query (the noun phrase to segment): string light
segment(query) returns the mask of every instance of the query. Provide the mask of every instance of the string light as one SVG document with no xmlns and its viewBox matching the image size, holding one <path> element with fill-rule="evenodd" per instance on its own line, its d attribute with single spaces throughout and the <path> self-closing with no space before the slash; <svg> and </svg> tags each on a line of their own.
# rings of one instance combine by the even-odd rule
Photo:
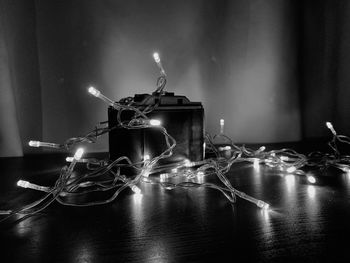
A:
<svg viewBox="0 0 350 263">
<path fill-rule="evenodd" d="M 336 136 L 337 134 L 331 122 L 326 122 L 326 127 L 327 125 L 328 129 L 330 129 L 333 135 Z"/>
<path fill-rule="evenodd" d="M 155 52 L 154 54 L 153 52 L 153 56 L 154 60 L 156 63 L 160 70 L 161 75 L 164 76 L 166 75 L 165 71 L 161 63 L 160 57 L 158 52 Z"/>
<path fill-rule="evenodd" d="M 153 119 L 149 120 L 150 125 L 155 126 L 160 126 L 161 125 L 161 121 L 156 119 Z"/>
<path fill-rule="evenodd" d="M 62 147 L 61 146 L 60 144 L 45 142 L 37 141 L 31 141 L 33 140 L 29 141 L 28 145 L 32 147 L 43 147 L 54 148 L 58 149 Z"/>
<path fill-rule="evenodd" d="M 224 134 L 224 126 L 225 122 L 224 119 L 220 119 L 220 134 Z"/>
<path fill-rule="evenodd" d="M 299 175 L 306 175 L 308 182 L 312 184 L 316 183 L 316 178 L 300 170 L 306 166 L 310 167 L 316 170 L 331 166 L 338 168 L 347 173 L 350 169 L 350 157 L 341 155 L 337 147 L 337 143 L 343 143 L 350 144 L 350 138 L 337 134 L 332 124 L 327 121 L 326 126 L 331 130 L 333 137 L 329 144 L 334 153 L 324 154 L 317 152 L 306 155 L 301 154 L 291 149 L 285 149 L 266 151 L 266 147 L 262 146 L 257 150 L 235 145 L 230 138 L 224 135 L 224 119 L 220 119 L 220 136 L 227 139 L 228 145 L 222 146 L 215 146 L 210 136 L 206 135 L 204 144 L 208 153 L 215 156 L 198 162 L 186 159 L 176 164 L 172 167 L 159 165 L 161 159 L 170 157 L 175 146 L 176 142 L 163 126 L 160 120 L 147 118 L 147 114 L 155 108 L 147 107 L 143 110 L 133 105 L 133 100 L 123 99 L 118 102 L 112 100 L 103 95 L 100 91 L 93 87 L 88 87 L 88 93 L 104 101 L 113 107 L 118 109 L 120 113 L 126 110 L 134 112 L 134 117 L 127 121 L 118 121 L 117 127 L 129 129 L 155 128 L 162 136 L 167 146 L 162 153 L 150 159 L 150 154 L 144 154 L 142 162 L 134 163 L 125 155 L 115 160 L 97 160 L 81 159 L 85 151 L 80 147 L 73 156 L 66 159 L 70 164 L 62 168 L 56 183 L 53 187 L 40 186 L 20 179 L 16 184 L 20 187 L 47 192 L 44 197 L 16 211 L 8 210 L 0 210 L 0 214 L 34 214 L 56 201 L 63 205 L 74 206 L 88 206 L 106 204 L 114 201 L 124 189 L 129 188 L 136 194 L 140 194 L 141 190 L 136 184 L 141 183 L 147 183 L 158 184 L 168 190 L 179 188 L 190 188 L 203 187 L 217 190 L 232 203 L 239 197 L 254 204 L 265 211 L 269 210 L 270 206 L 267 202 L 257 199 L 233 187 L 227 175 L 232 165 L 239 162 L 252 162 L 256 170 L 264 164 L 272 168 L 279 168 L 287 172 L 287 180 L 291 180 L 288 176 Z M 98 127 L 83 137 L 70 138 L 62 144 L 48 143 L 30 140 L 29 145 L 33 147 L 45 147 L 70 149 L 78 143 L 94 143 L 98 137 L 109 132 L 113 127 Z M 93 192 L 105 192 L 112 189 L 114 193 L 108 199 L 91 201 L 86 203 L 76 202 L 71 198 L 64 198 L 77 195 L 87 195 Z M 159 68 L 161 75 L 157 80 L 157 88 L 153 96 L 161 97 L 166 83 L 166 76 L 158 53 L 154 53 L 153 57 Z M 77 162 L 85 162 L 89 171 L 76 177 L 73 171 Z M 123 167 L 134 168 L 138 173 L 131 179 L 120 173 Z M 220 183 L 211 183 L 202 181 L 203 176 L 216 176 Z M 159 181 L 149 175 L 155 171 L 159 171 Z M 231 151 L 230 155 L 221 156 L 219 151 Z M 185 179 L 177 183 L 171 182 L 174 177 Z M 100 163 L 95 167 L 88 166 L 92 163 Z M 171 172 L 163 172 L 163 169 Z"/>
<path fill-rule="evenodd" d="M 49 192 L 50 190 L 50 188 L 48 187 L 41 186 L 34 184 L 31 183 L 27 181 L 22 180 L 18 180 L 20 181 L 17 181 L 17 186 L 24 188 L 28 188 L 31 189 L 45 192 Z"/>
<path fill-rule="evenodd" d="M 315 184 L 316 182 L 316 178 L 314 176 L 310 175 L 308 175 L 307 178 L 308 182 L 312 183 L 310 184 Z"/>
<path fill-rule="evenodd" d="M 102 94 L 100 91 L 95 88 L 91 86 L 91 87 L 88 88 L 88 92 L 92 95 L 102 100 L 108 104 L 112 106 L 116 103 L 115 102 Z"/>
</svg>

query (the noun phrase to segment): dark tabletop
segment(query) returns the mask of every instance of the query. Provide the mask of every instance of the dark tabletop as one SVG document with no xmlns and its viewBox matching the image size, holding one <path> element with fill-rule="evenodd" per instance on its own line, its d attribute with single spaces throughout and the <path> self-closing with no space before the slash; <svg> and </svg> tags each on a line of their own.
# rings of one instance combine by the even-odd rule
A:
<svg viewBox="0 0 350 263">
<path fill-rule="evenodd" d="M 350 175 L 331 169 L 319 177 L 316 185 L 310 185 L 303 177 L 289 176 L 278 170 L 262 166 L 258 169 L 254 169 L 251 163 L 241 163 L 233 166 L 228 176 L 234 187 L 271 204 L 271 209 L 266 212 L 239 198 L 234 206 L 217 191 L 199 188 L 185 190 L 179 189 L 168 191 L 157 185 L 141 184 L 142 195 L 135 195 L 131 190 L 126 190 L 111 204 L 84 208 L 66 207 L 54 203 L 42 212 L 23 220 L 16 215 L 0 224 L 1 262 L 221 262 L 226 259 L 230 262 L 244 261 L 275 262 L 350 262 Z M 52 184 L 64 163 L 64 156 L 48 154 L 21 158 L 0 158 L 1 171 L 0 194 L 0 209 L 15 209 L 42 196 L 40 192 L 17 187 L 16 182 L 20 179 L 46 185 Z M 296 148 L 301 146 L 295 143 Z"/>
</svg>

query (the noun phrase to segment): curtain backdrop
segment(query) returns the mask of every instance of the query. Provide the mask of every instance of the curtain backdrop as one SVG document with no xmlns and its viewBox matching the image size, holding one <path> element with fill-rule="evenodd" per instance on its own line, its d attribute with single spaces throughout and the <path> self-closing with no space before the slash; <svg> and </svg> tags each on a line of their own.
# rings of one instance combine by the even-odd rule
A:
<svg viewBox="0 0 350 263">
<path fill-rule="evenodd" d="M 304 138 L 328 136 L 323 122 L 331 120 L 340 133 L 350 134 L 350 124 L 346 121 L 350 108 L 347 102 L 350 80 L 347 71 L 350 53 L 350 7 L 349 1 L 335 1 L 223 0 L 219 1 L 201 0 L 152 0 L 148 1 L 90 0 L 15 0 L 0 0 L 1 29 L 0 34 L 0 156 L 17 156 L 32 152 L 27 146 L 27 140 L 34 139 L 60 143 L 69 137 L 85 134 L 99 122 L 107 119 L 107 106 L 86 93 L 87 86 L 93 84 L 106 95 L 116 100 L 139 93 L 151 93 L 154 89 L 158 71 L 152 60 L 152 52 L 159 51 L 168 75 L 168 90 L 187 97 L 194 101 L 202 101 L 205 108 L 206 120 L 206 130 L 211 133 L 219 132 L 219 119 L 225 118 L 225 133 L 237 142 L 254 143 L 296 141 Z M 87 146 L 87 151 L 108 151 L 106 135 L 99 143 Z"/>
</svg>

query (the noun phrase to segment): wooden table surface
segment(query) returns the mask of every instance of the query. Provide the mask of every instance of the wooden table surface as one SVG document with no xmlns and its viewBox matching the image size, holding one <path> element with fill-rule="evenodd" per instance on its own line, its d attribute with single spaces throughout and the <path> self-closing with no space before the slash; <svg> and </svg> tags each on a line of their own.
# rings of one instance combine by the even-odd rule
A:
<svg viewBox="0 0 350 263">
<path fill-rule="evenodd" d="M 242 261 L 251 262 L 350 262 L 350 174 L 330 170 L 319 178 L 315 185 L 311 185 L 302 177 L 287 175 L 275 169 L 262 166 L 258 169 L 247 163 L 241 163 L 233 166 L 228 176 L 234 187 L 271 204 L 271 210 L 264 212 L 248 202 L 239 199 L 233 206 L 219 192 L 208 189 L 179 189 L 168 191 L 152 184 L 141 184 L 142 195 L 135 195 L 129 190 L 120 195 L 114 203 L 101 206 L 84 208 L 64 207 L 55 203 L 39 214 L 20 220 L 18 215 L 0 223 L 1 262 L 221 262 L 225 260 L 232 262 Z M 28 203 L 43 194 L 31 190 L 16 187 L 17 180 L 25 179 L 35 183 L 53 183 L 60 169 L 64 164 L 64 156 L 48 154 L 21 158 L 0 158 L 1 172 L 0 197 L 1 209 L 12 209 Z"/>
</svg>

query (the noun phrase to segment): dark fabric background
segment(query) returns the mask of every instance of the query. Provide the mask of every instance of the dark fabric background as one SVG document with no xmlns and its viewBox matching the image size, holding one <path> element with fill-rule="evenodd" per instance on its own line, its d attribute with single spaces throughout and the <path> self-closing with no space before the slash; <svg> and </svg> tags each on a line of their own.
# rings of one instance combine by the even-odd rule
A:
<svg viewBox="0 0 350 263">
<path fill-rule="evenodd" d="M 27 140 L 34 139 L 60 143 L 69 137 L 85 134 L 97 123 L 107 119 L 107 106 L 87 94 L 86 87 L 92 83 L 109 97 L 117 100 L 138 93 L 148 93 L 153 92 L 158 71 L 152 59 L 152 52 L 158 50 L 168 75 L 168 90 L 204 103 L 206 118 L 206 130 L 211 133 L 219 132 L 219 118 L 225 118 L 225 133 L 238 142 L 273 142 L 290 141 L 330 135 L 323 122 L 331 120 L 340 134 L 350 134 L 350 126 L 347 117 L 350 111 L 347 101 L 349 93 L 348 83 L 350 78 L 347 72 L 350 53 L 350 22 L 348 17 L 350 6 L 349 1 L 314 1 L 244 0 L 218 1 L 200 0 L 188 1 L 152 0 L 148 1 L 84 0 L 15 0 L 0 0 L 0 156 L 20 156 L 34 151 L 27 146 Z M 87 146 L 89 151 L 107 151 L 107 136 L 97 144 Z"/>
</svg>

